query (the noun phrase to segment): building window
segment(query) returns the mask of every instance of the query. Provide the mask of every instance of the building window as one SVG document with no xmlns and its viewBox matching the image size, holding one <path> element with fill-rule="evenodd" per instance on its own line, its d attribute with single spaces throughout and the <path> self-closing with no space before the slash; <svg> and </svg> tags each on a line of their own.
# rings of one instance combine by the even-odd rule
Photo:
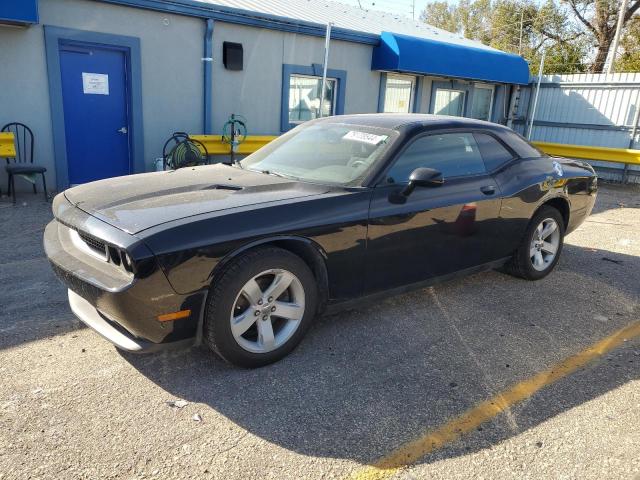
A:
<svg viewBox="0 0 640 480">
<path fill-rule="evenodd" d="M 288 116 L 290 124 L 297 124 L 320 117 L 320 111 L 322 84 L 322 78 L 318 77 L 292 74 L 289 79 L 289 91 Z M 336 79 L 327 78 L 325 92 L 325 97 L 322 116 L 329 116 L 334 114 L 335 108 Z"/>
<path fill-rule="evenodd" d="M 463 116 L 464 112 L 465 92 L 461 90 L 437 88 L 435 92 L 435 99 L 433 112 L 438 115 Z"/>
<path fill-rule="evenodd" d="M 416 81 L 415 77 L 402 75 L 391 74 L 387 74 L 386 80 L 383 112 L 390 113 L 407 113 L 411 112 L 415 93 L 415 85 Z"/>
<path fill-rule="evenodd" d="M 491 118 L 494 90 L 493 86 L 482 86 L 476 85 L 474 89 L 472 97 L 470 117 L 476 119 L 489 121 Z"/>
<path fill-rule="evenodd" d="M 320 102 L 322 87 L 322 65 L 316 64 L 308 66 L 284 64 L 283 69 L 281 108 L 281 131 L 284 132 L 306 121 L 320 117 Z M 327 69 L 327 79 L 322 116 L 339 115 L 344 114 L 344 105 L 347 74 L 345 70 Z"/>
</svg>

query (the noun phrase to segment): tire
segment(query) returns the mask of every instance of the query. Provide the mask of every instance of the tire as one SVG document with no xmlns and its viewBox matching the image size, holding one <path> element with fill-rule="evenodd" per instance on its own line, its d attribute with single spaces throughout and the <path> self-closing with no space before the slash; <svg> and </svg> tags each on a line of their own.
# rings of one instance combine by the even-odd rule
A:
<svg viewBox="0 0 640 480">
<path fill-rule="evenodd" d="M 316 314 L 318 302 L 318 287 L 314 276 L 307 264 L 298 256 L 286 250 L 274 247 L 264 247 L 251 250 L 231 261 L 213 281 L 205 312 L 203 336 L 207 344 L 216 354 L 229 363 L 246 368 L 256 368 L 278 361 L 292 351 L 302 339 Z M 274 292 L 272 296 L 268 296 L 269 291 Z"/>
<path fill-rule="evenodd" d="M 534 215 L 529 224 L 520 245 L 510 260 L 505 266 L 504 270 L 511 275 L 528 280 L 538 280 L 544 278 L 553 270 L 559 259 L 564 241 L 565 228 L 563 216 L 557 209 L 549 206 L 542 206 Z M 554 223 L 557 228 L 545 238 L 543 243 L 539 240 L 538 233 L 542 231 Z M 550 245 L 555 247 L 555 253 L 550 257 Z"/>
</svg>

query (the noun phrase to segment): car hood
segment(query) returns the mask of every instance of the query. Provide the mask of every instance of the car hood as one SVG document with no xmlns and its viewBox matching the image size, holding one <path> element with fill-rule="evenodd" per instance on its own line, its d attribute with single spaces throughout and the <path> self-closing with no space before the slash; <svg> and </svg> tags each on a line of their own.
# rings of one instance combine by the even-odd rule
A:
<svg viewBox="0 0 640 480">
<path fill-rule="evenodd" d="M 185 168 L 173 171 L 157 172 L 125 176 L 102 180 L 74 187 L 64 192 L 67 200 L 85 212 L 131 234 L 168 222 L 196 215 L 228 209 L 322 194 L 329 191 L 330 187 L 306 183 L 220 164 L 207 166 Z"/>
</svg>

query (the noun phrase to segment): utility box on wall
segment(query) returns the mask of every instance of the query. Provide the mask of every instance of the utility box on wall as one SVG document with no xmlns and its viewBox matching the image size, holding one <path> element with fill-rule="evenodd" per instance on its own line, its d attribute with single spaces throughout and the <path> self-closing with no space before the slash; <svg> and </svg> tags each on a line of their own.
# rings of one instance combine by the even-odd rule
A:
<svg viewBox="0 0 640 480">
<path fill-rule="evenodd" d="M 17 25 L 26 26 L 38 23 L 38 0 L 0 0 L 0 25 Z"/>
</svg>

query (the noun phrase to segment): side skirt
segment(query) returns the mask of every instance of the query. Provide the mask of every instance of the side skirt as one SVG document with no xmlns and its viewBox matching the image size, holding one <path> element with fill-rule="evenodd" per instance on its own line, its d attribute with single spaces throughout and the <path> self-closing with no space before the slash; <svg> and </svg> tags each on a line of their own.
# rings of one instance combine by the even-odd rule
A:
<svg viewBox="0 0 640 480">
<path fill-rule="evenodd" d="M 469 268 L 461 270 L 448 274 L 430 278 L 426 280 L 379 292 L 352 299 L 330 302 L 322 315 L 330 315 L 346 309 L 354 308 L 362 304 L 413 291 L 421 289 L 462 277 L 498 268 L 504 265 L 511 257 L 506 257 L 501 259 Z"/>
</svg>

